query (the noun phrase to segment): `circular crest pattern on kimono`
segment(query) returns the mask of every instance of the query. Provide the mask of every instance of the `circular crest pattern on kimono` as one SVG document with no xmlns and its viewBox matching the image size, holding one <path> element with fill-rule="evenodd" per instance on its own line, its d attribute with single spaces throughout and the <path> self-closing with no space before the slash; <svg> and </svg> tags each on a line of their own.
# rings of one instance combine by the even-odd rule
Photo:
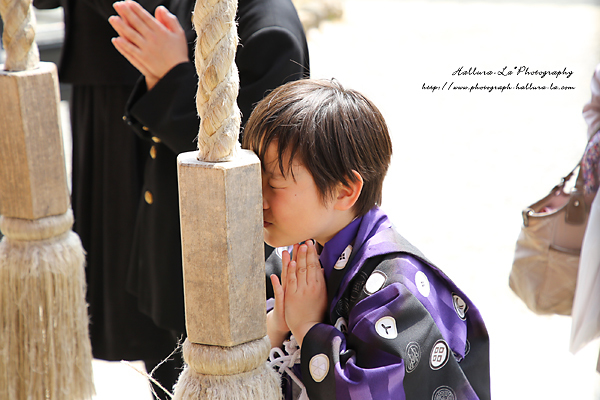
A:
<svg viewBox="0 0 600 400">
<path fill-rule="evenodd" d="M 396 320 L 390 316 L 384 316 L 377 321 L 375 327 L 378 334 L 382 337 L 388 339 L 395 339 L 398 335 L 396 324 Z"/>
<path fill-rule="evenodd" d="M 468 309 L 468 305 L 466 304 L 462 298 L 455 294 L 452 295 L 453 300 L 453 304 L 456 312 L 457 314 L 461 320 L 465 320 L 466 318 L 466 314 Z"/>
<path fill-rule="evenodd" d="M 434 393 L 432 397 L 432 400 L 456 400 L 456 396 L 452 388 L 446 386 L 442 386 L 438 388 L 437 388 Z"/>
<path fill-rule="evenodd" d="M 443 339 L 439 339 L 434 345 L 431 352 L 430 359 L 430 367 L 434 370 L 438 370 L 445 366 L 449 358 L 449 346 Z"/>
<path fill-rule="evenodd" d="M 374 271 L 369 278 L 366 283 L 364 287 L 364 291 L 369 295 L 371 295 L 381 289 L 388 277 L 383 272 L 379 271 Z"/>
<path fill-rule="evenodd" d="M 310 361 L 309 366 L 310 373 L 312 377 L 315 382 L 321 382 L 326 376 L 328 372 L 329 368 L 329 358 L 324 354 L 318 354 L 313 357 Z"/>
<path fill-rule="evenodd" d="M 421 349 L 419 343 L 412 341 L 414 342 L 409 342 L 406 349 L 407 359 L 405 360 L 406 364 L 406 372 L 409 373 L 413 372 L 419 364 L 421 357 Z"/>
<path fill-rule="evenodd" d="M 425 297 L 428 297 L 430 293 L 431 288 L 429 280 L 426 275 L 422 271 L 418 271 L 415 275 L 415 283 L 419 292 Z"/>
</svg>

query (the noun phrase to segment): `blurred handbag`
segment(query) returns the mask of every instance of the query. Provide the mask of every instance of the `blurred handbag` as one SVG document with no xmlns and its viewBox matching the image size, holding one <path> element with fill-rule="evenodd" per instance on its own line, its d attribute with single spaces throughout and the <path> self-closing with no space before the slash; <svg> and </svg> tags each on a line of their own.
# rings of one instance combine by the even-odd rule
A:
<svg viewBox="0 0 600 400">
<path fill-rule="evenodd" d="M 553 314 L 570 315 L 572 308 L 577 278 L 580 252 L 589 214 L 591 201 L 586 202 L 583 190 L 584 182 L 579 163 L 547 196 L 522 211 L 523 225 L 517 241 L 513 265 L 509 279 L 509 286 L 525 303 L 529 309 L 538 314 Z M 576 170 L 579 170 L 574 187 L 569 192 L 565 188 L 574 175 Z"/>
</svg>

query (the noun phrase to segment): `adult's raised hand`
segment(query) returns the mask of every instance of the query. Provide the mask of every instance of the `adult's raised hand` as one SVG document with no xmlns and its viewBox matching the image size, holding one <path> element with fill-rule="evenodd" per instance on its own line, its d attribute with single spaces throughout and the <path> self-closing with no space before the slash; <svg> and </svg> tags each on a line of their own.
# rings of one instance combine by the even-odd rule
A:
<svg viewBox="0 0 600 400">
<path fill-rule="evenodd" d="M 116 49 L 135 67 L 145 76 L 148 91 L 168 72 L 175 66 L 183 62 L 189 61 L 187 44 L 184 31 L 176 17 L 163 6 L 156 7 L 154 17 L 135 1 L 117 1 L 113 6 L 118 15 L 109 17 L 109 22 L 120 36 L 113 38 L 112 42 Z"/>
</svg>

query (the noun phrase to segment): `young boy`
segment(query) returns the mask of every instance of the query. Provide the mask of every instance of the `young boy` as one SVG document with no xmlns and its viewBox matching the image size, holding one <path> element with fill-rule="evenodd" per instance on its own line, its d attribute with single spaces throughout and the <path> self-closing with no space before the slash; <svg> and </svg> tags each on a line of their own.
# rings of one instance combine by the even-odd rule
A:
<svg viewBox="0 0 600 400">
<path fill-rule="evenodd" d="M 267 314 L 267 331 L 273 347 L 280 347 L 291 333 L 300 347 L 301 380 L 310 399 L 400 399 L 465 400 L 490 399 L 488 334 L 478 309 L 444 274 L 396 232 L 387 216 L 381 211 L 382 185 L 392 154 L 392 146 L 385 122 L 377 108 L 365 97 L 332 81 L 303 80 L 284 85 L 274 91 L 257 105 L 245 128 L 243 145 L 257 153 L 262 162 L 264 229 L 265 241 L 273 247 L 293 246 L 292 255 L 283 251 L 281 284 L 276 276 L 271 277 L 275 293 L 275 307 Z"/>
</svg>

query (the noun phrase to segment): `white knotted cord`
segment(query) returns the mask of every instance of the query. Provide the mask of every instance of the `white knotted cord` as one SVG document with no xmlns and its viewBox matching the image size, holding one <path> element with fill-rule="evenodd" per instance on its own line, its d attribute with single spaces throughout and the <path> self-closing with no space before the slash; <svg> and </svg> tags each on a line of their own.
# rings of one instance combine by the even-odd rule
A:
<svg viewBox="0 0 600 400">
<path fill-rule="evenodd" d="M 296 400 L 309 400 L 306 391 L 306 389 L 302 382 L 294 373 L 292 369 L 296 364 L 300 364 L 301 360 L 300 359 L 301 351 L 293 335 L 291 336 L 289 341 L 284 341 L 284 349 L 277 347 L 272 348 L 269 355 L 269 366 L 275 369 L 282 375 L 285 373 L 292 378 L 292 379 L 301 389 L 300 397 Z"/>
</svg>

